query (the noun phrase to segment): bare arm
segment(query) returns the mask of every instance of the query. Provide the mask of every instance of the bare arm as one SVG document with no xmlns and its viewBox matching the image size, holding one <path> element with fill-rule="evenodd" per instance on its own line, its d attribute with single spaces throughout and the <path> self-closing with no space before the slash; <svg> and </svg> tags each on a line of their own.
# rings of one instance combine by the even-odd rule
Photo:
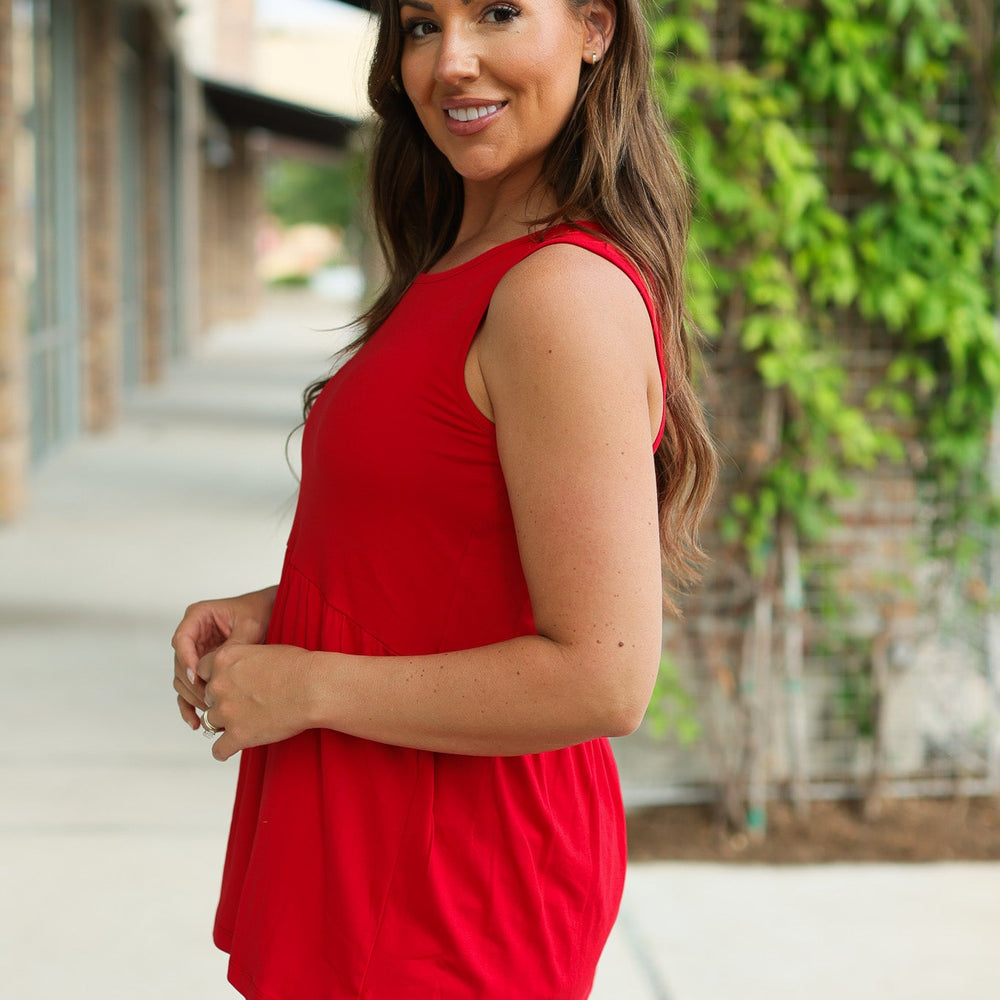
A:
<svg viewBox="0 0 1000 1000">
<path fill-rule="evenodd" d="M 510 272 L 497 290 L 475 353 L 493 418 L 538 634 L 470 650 L 428 656 L 373 658 L 282 647 L 251 648 L 230 644 L 202 660 L 199 672 L 208 680 L 212 724 L 228 729 L 213 751 L 221 759 L 248 745 L 279 739 L 306 728 L 324 727 L 391 744 L 466 754 L 515 754 L 535 752 L 632 731 L 642 718 L 659 663 L 662 595 L 651 430 L 659 424 L 659 378 L 648 317 L 638 292 L 616 267 L 578 248 L 558 246 L 542 249 Z"/>
</svg>

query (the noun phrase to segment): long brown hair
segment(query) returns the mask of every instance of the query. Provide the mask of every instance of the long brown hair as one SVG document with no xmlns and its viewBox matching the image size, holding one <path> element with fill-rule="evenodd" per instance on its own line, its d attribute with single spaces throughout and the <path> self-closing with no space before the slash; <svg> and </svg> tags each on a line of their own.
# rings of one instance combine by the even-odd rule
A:
<svg viewBox="0 0 1000 1000">
<path fill-rule="evenodd" d="M 584 219 L 593 221 L 646 275 L 659 313 L 667 375 L 664 437 L 655 455 L 663 561 L 671 587 L 693 581 L 703 556 L 698 540 L 698 528 L 716 479 L 717 457 L 691 378 L 697 347 L 684 307 L 684 266 L 689 225 L 689 191 L 654 97 L 648 32 L 637 0 L 617 0 L 614 36 L 597 65 L 583 64 L 577 99 L 570 118 L 547 153 L 542 180 L 554 193 L 558 207 L 550 216 L 536 221 L 541 227 Z M 462 180 L 428 137 L 400 83 L 400 62 L 404 37 L 395 0 L 373 0 L 379 19 L 378 36 L 368 81 L 368 96 L 377 118 L 370 168 L 370 193 L 374 220 L 389 274 L 380 295 L 358 321 L 363 330 L 353 348 L 365 343 L 386 319 L 416 277 L 443 256 L 457 237 L 463 206 Z M 307 414 L 327 379 L 311 384 L 304 397 Z M 566 0 L 572 7 L 583 8 L 588 0 Z"/>
</svg>

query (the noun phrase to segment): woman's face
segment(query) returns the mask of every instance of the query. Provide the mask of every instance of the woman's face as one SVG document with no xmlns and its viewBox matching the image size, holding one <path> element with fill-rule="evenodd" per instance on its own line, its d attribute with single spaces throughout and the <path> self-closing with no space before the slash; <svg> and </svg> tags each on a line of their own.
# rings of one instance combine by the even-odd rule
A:
<svg viewBox="0 0 1000 1000">
<path fill-rule="evenodd" d="M 475 182 L 501 181 L 519 176 L 530 182 L 539 175 L 545 152 L 568 119 L 575 102 L 583 58 L 589 56 L 588 39 L 593 33 L 580 13 L 571 9 L 565 0 L 400 0 L 400 14 L 404 35 L 401 69 L 403 86 L 431 140 L 465 180 Z"/>
</svg>

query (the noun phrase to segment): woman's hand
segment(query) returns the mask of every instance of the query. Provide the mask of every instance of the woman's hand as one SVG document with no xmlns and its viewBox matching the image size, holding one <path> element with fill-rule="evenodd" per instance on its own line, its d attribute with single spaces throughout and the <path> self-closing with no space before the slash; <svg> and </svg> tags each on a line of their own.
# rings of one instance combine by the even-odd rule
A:
<svg viewBox="0 0 1000 1000">
<path fill-rule="evenodd" d="M 224 761 L 237 752 L 248 747 L 281 741 L 312 727 L 311 667 L 315 654 L 297 647 L 278 645 L 245 645 L 230 641 L 204 656 L 198 664 L 197 673 L 212 728 L 225 731 L 213 744 L 213 757 Z"/>
<path fill-rule="evenodd" d="M 195 709 L 205 709 L 204 681 L 197 676 L 198 663 L 205 656 L 227 642 L 261 643 L 265 638 L 277 587 L 272 587 L 232 598 L 204 601 L 191 605 L 186 611 L 172 638 L 174 652 L 174 685 L 181 715 L 192 729 L 199 729 L 200 721 Z"/>
</svg>

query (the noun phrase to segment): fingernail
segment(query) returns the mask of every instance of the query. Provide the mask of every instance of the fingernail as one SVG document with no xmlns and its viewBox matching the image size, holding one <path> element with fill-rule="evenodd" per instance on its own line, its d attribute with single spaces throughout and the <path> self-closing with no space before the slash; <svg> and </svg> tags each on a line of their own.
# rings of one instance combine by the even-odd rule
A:
<svg viewBox="0 0 1000 1000">
<path fill-rule="evenodd" d="M 196 679 L 196 675 L 194 670 L 189 667 L 186 673 L 189 682 L 194 686 Z"/>
</svg>

